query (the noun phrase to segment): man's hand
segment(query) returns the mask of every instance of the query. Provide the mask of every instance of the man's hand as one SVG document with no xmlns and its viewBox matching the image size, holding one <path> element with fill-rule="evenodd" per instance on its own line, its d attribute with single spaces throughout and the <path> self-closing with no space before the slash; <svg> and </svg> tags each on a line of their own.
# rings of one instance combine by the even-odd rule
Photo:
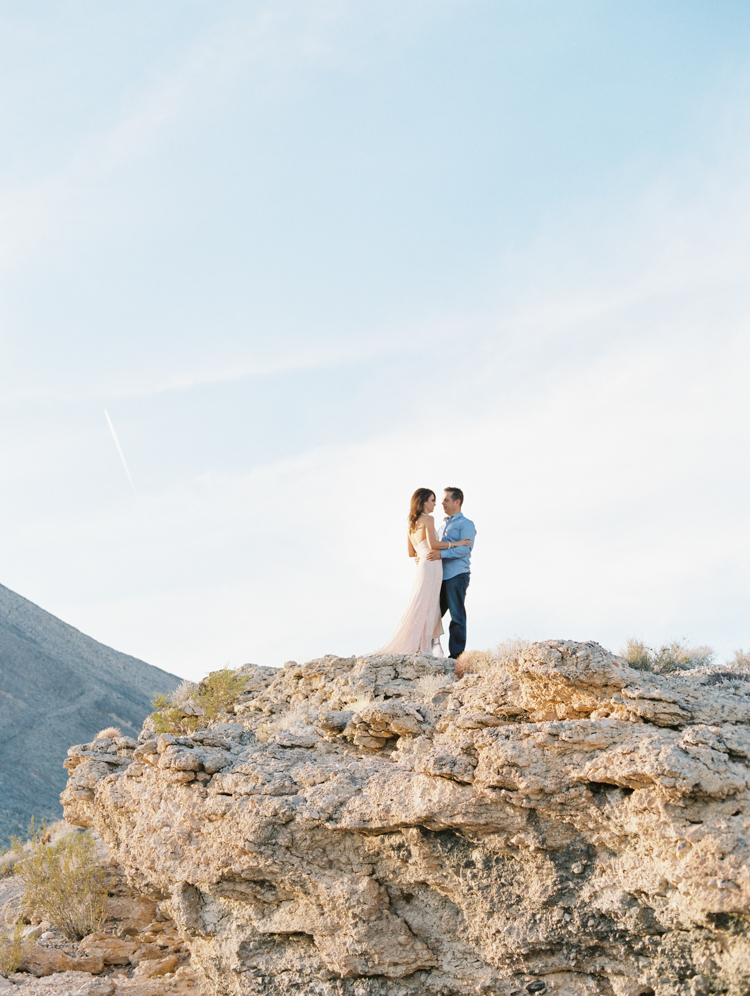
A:
<svg viewBox="0 0 750 996">
<path fill-rule="evenodd" d="M 430 552 L 426 554 L 426 560 L 431 560 L 429 561 L 437 560 L 441 559 L 441 552 L 438 550 L 430 550 Z"/>
</svg>

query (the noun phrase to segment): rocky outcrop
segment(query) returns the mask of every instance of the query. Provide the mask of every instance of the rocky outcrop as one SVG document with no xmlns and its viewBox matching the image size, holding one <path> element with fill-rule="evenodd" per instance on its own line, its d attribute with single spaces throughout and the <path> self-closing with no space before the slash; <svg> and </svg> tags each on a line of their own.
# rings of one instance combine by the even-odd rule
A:
<svg viewBox="0 0 750 996">
<path fill-rule="evenodd" d="M 328 658 L 277 670 L 246 667 L 249 687 L 222 722 L 188 736 L 156 736 L 146 726 L 137 745 L 100 741 L 70 749 L 70 781 L 63 797 L 68 821 L 97 829 L 139 893 L 159 901 L 181 930 L 210 994 L 307 994 L 339 996 L 559 993 L 568 996 L 698 996 L 716 993 L 739 996 L 750 991 L 750 874 L 747 860 L 750 817 L 750 673 L 707 669 L 665 676 L 636 671 L 597 645 L 556 641 L 534 645 L 518 657 L 455 681 L 448 661 L 425 657 Z"/>
</svg>

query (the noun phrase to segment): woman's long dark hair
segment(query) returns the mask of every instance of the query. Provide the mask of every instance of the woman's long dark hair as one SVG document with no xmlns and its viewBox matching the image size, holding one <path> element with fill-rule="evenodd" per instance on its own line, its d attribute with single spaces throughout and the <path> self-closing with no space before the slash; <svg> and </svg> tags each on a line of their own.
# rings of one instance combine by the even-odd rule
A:
<svg viewBox="0 0 750 996">
<path fill-rule="evenodd" d="M 415 529 L 418 519 L 423 512 L 426 501 L 435 496 L 435 494 L 432 490 L 424 488 L 419 488 L 412 495 L 408 520 L 409 527 L 412 532 Z"/>
</svg>

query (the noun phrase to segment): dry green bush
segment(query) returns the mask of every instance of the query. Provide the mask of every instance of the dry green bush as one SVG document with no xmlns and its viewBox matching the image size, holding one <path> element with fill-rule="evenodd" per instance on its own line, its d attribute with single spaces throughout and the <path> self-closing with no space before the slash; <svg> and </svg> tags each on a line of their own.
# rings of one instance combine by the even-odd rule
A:
<svg viewBox="0 0 750 996">
<path fill-rule="evenodd" d="M 26 957 L 35 945 L 35 941 L 33 937 L 26 938 L 22 936 L 25 925 L 21 922 L 16 924 L 13 930 L 4 934 L 0 935 L 0 975 L 7 977 L 18 971 Z"/>
<path fill-rule="evenodd" d="M 735 651 L 734 658 L 729 662 L 732 667 L 750 667 L 750 652 L 746 652 L 741 648 Z"/>
<path fill-rule="evenodd" d="M 662 645 L 658 650 L 649 647 L 641 640 L 632 638 L 627 641 L 625 648 L 620 654 L 630 666 L 636 669 L 658 673 L 669 673 L 708 665 L 715 659 L 715 652 L 709 647 L 704 645 L 692 647 L 686 646 L 681 640 Z"/>
<path fill-rule="evenodd" d="M 233 703 L 245 688 L 246 677 L 229 668 L 209 673 L 197 686 L 192 685 L 189 690 L 183 687 L 188 683 L 183 682 L 170 696 L 158 695 L 152 701 L 153 712 L 152 717 L 156 733 L 187 734 L 215 719 Z"/>
<path fill-rule="evenodd" d="M 197 729 L 200 717 L 196 715 L 187 715 L 181 706 L 173 704 L 168 696 L 161 694 L 155 696 L 151 703 L 154 711 L 151 715 L 154 725 L 154 729 L 157 734 L 162 734 L 166 733 L 174 735 L 189 734 Z"/>
<path fill-rule="evenodd" d="M 199 683 L 196 695 L 196 704 L 202 708 L 206 719 L 210 720 L 215 718 L 234 702 L 244 689 L 247 681 L 246 677 L 230 669 L 223 669 L 209 674 Z"/>
<path fill-rule="evenodd" d="M 31 843 L 30 850 L 15 864 L 15 870 L 25 887 L 22 903 L 27 914 L 48 920 L 72 940 L 79 940 L 100 928 L 106 919 L 106 901 L 105 872 L 97 858 L 94 838 L 89 831 L 67 833 L 53 843 L 45 842 L 43 831 L 38 831 Z"/>
<path fill-rule="evenodd" d="M 41 840 L 46 843 L 51 840 L 51 832 L 47 825 L 45 820 L 41 820 L 37 826 L 36 818 L 33 814 L 29 821 L 26 838 L 19 835 L 13 835 L 10 839 L 10 849 L 13 855 L 16 863 L 21 860 L 24 851 L 28 851 L 35 841 Z M 54 826 L 58 826 L 57 822 Z"/>
</svg>

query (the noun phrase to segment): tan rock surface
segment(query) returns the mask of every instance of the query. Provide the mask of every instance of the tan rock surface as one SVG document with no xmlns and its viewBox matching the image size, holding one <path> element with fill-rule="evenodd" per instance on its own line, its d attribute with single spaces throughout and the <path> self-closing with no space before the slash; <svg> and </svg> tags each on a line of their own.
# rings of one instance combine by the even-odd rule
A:
<svg viewBox="0 0 750 996">
<path fill-rule="evenodd" d="M 165 958 L 151 959 L 144 961 L 139 965 L 136 973 L 136 977 L 141 978 L 157 978 L 174 972 L 178 966 L 180 961 L 179 956 L 173 954 Z"/>
<path fill-rule="evenodd" d="M 134 941 L 128 940 L 100 931 L 89 935 L 78 944 L 78 953 L 92 957 L 100 958 L 104 965 L 127 965 L 131 962 L 136 953 L 138 946 Z"/>
<path fill-rule="evenodd" d="M 171 978 L 159 977 L 153 979 L 131 978 L 124 976 L 101 977 L 74 971 L 68 971 L 42 978 L 16 973 L 9 982 L 0 977 L 0 993 L 15 993 L 19 996 L 199 996 L 199 987 L 195 976 L 190 969 L 179 969 Z M 3 982 L 7 982 L 7 989 L 3 987 Z"/>
<path fill-rule="evenodd" d="M 99 955 L 75 957 L 57 949 L 35 946 L 26 956 L 20 969 L 39 977 L 70 971 L 97 974 L 104 970 L 104 962 Z"/>
<path fill-rule="evenodd" d="M 138 747 L 103 754 L 95 743 L 70 749 L 70 783 L 63 797 L 68 821 L 97 829 L 136 889 L 172 915 L 211 994 L 378 996 L 549 993 L 613 996 L 739 996 L 750 992 L 750 694 L 750 674 L 710 669 L 667 675 L 638 672 L 596 645 L 555 641 L 532 646 L 513 661 L 452 682 L 449 662 L 423 657 L 328 658 L 280 670 L 245 668 L 253 686 L 213 728 L 184 737 L 150 735 L 148 721 Z"/>
</svg>

